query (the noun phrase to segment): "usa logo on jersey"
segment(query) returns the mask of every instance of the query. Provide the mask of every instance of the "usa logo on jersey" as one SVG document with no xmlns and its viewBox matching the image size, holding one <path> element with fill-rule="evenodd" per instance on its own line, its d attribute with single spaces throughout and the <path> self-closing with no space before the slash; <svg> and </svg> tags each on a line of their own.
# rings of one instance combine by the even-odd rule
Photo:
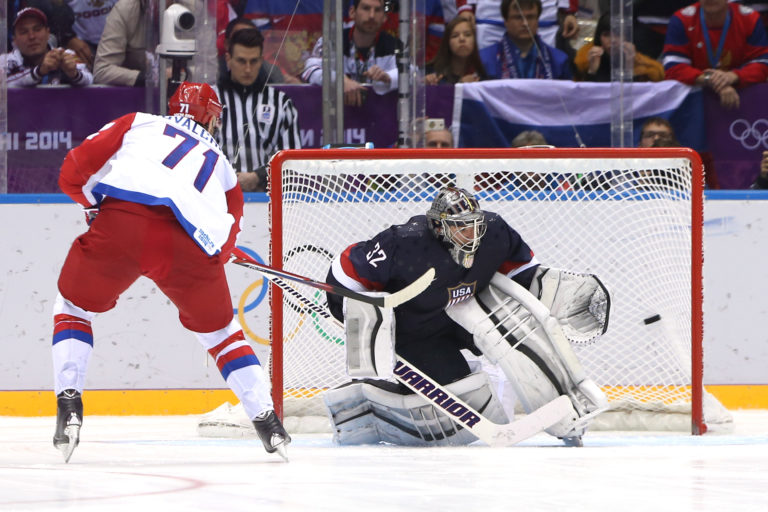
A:
<svg viewBox="0 0 768 512">
<path fill-rule="evenodd" d="M 468 299 L 474 296 L 476 288 L 476 281 L 469 283 L 461 283 L 454 287 L 448 288 L 448 302 L 447 307 L 452 305 Z"/>
</svg>

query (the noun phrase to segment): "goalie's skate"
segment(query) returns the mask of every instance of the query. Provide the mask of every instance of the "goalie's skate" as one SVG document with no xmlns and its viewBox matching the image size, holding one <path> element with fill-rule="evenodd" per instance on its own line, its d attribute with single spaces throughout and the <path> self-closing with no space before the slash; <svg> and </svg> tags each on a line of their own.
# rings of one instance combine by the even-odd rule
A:
<svg viewBox="0 0 768 512">
<path fill-rule="evenodd" d="M 277 452 L 285 461 L 288 461 L 286 447 L 291 442 L 291 438 L 286 431 L 273 410 L 270 410 L 254 419 L 253 423 L 264 446 L 266 451 L 269 453 Z"/>
<path fill-rule="evenodd" d="M 608 409 L 608 401 L 606 395 L 591 379 L 587 378 L 578 385 L 575 389 L 571 390 L 570 397 L 578 416 L 570 426 L 570 431 L 563 436 L 559 436 L 566 446 L 573 447 L 583 447 L 583 441 L 582 437 L 593 420 L 597 416 Z"/>
<path fill-rule="evenodd" d="M 68 462 L 74 450 L 79 445 L 79 436 L 82 423 L 83 413 L 83 408 L 81 394 L 72 388 L 64 391 L 57 396 L 57 421 L 56 430 L 53 440 L 54 447 L 58 448 L 62 452 L 66 464 Z"/>
</svg>

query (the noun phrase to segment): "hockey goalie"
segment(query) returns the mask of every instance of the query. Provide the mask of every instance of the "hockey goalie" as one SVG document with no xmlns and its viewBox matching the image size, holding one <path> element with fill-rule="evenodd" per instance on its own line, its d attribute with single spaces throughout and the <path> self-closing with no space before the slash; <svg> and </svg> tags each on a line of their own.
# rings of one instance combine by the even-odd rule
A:
<svg viewBox="0 0 768 512">
<path fill-rule="evenodd" d="M 333 259 L 326 280 L 331 285 L 373 295 L 394 293 L 418 279 L 428 268 L 435 268 L 435 278 L 423 292 L 391 310 L 327 293 L 328 307 L 333 317 L 344 324 L 347 372 L 352 381 L 322 393 L 336 442 L 343 445 L 385 443 L 408 446 L 466 445 L 479 440 L 475 432 L 434 401 L 413 390 L 398 371 L 404 361 L 432 380 L 442 396 L 456 397 L 485 420 L 500 425 L 513 421 L 515 402 L 531 417 L 561 397 L 567 397 L 567 410 L 533 433 L 544 430 L 570 446 L 579 446 L 592 418 L 607 408 L 607 397 L 585 373 L 570 344 L 590 344 L 607 330 L 610 306 L 609 294 L 596 276 L 542 267 L 522 237 L 498 214 L 482 210 L 474 196 L 464 189 L 447 187 L 440 190 L 425 215 L 416 215 L 403 224 L 391 226 L 369 240 L 352 244 Z M 483 368 L 491 368 L 513 389 L 514 399 L 501 402 L 496 390 L 500 388 Z"/>
<path fill-rule="evenodd" d="M 356 291 L 389 293 L 397 291 L 433 266 L 437 277 L 425 291 L 391 311 L 328 294 L 329 309 L 334 316 L 345 324 L 348 374 L 354 380 L 323 394 L 338 444 L 389 443 L 399 445 L 464 445 L 478 440 L 470 430 L 459 425 L 440 408 L 392 377 L 396 361 L 401 357 L 494 423 L 507 423 L 514 412 L 503 407 L 486 372 L 464 356 L 469 352 L 496 366 L 511 385 L 520 404 L 530 414 L 562 395 L 571 400 L 566 414 L 545 430 L 568 445 L 579 446 L 592 418 L 607 408 L 607 397 L 585 373 L 570 343 L 591 343 L 607 330 L 610 305 L 609 294 L 596 276 L 542 267 L 520 235 L 498 214 L 481 210 L 477 200 L 466 190 L 449 186 L 440 190 L 426 214 L 414 216 L 404 224 L 392 226 L 369 240 L 352 244 L 333 260 L 326 281 Z"/>
</svg>

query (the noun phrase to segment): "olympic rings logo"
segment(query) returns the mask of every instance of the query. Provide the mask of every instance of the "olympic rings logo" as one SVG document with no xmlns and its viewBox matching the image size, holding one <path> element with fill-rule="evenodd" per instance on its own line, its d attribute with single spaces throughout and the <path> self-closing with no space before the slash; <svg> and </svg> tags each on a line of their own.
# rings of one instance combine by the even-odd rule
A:
<svg viewBox="0 0 768 512">
<path fill-rule="evenodd" d="M 249 312 L 256 308 L 265 298 L 268 288 L 263 277 L 256 281 L 250 284 L 242 293 L 237 307 L 234 311 L 242 328 L 244 333 L 251 339 L 257 343 L 267 346 L 270 344 L 270 340 L 256 335 L 249 327 L 246 320 L 245 313 Z M 238 246 L 238 248 L 244 251 L 260 263 L 265 263 L 259 254 L 249 248 Z M 251 293 L 258 288 L 261 288 L 255 299 L 251 303 L 246 303 Z"/>
<path fill-rule="evenodd" d="M 263 277 L 248 285 L 241 295 L 238 303 L 238 307 L 233 310 L 236 315 L 245 335 L 255 342 L 266 346 L 270 346 L 270 340 L 257 335 L 248 325 L 245 314 L 256 308 L 264 299 L 268 290 L 268 283 Z M 316 313 L 306 310 L 302 307 L 293 304 L 289 302 L 289 304 L 300 316 L 294 331 L 285 337 L 284 341 L 292 340 L 301 329 L 308 313 L 312 321 L 312 327 L 321 338 L 329 342 L 339 345 L 344 345 L 344 340 L 328 332 L 322 324 L 324 320 Z M 301 246 L 296 252 L 308 251 L 321 254 L 331 260 L 331 255 L 327 251 L 310 246 Z M 245 247 L 239 246 L 237 247 L 248 254 L 261 264 L 265 262 L 255 251 Z M 313 302 L 320 305 L 322 298 L 322 293 L 316 290 L 312 297 Z M 251 294 L 259 288 L 258 295 L 248 304 L 248 300 Z M 290 251 L 288 257 L 292 256 L 295 251 Z"/>
<path fill-rule="evenodd" d="M 750 125 L 749 121 L 742 119 L 738 119 L 731 123 L 729 130 L 732 138 L 740 142 L 743 148 L 749 150 L 753 150 L 762 147 L 768 150 L 768 120 L 762 118 L 755 121 Z"/>
</svg>

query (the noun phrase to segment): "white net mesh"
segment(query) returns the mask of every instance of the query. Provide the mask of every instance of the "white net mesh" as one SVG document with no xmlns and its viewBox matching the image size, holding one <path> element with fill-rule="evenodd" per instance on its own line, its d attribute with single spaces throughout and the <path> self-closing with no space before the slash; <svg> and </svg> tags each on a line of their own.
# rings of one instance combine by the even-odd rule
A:
<svg viewBox="0 0 768 512">
<path fill-rule="evenodd" d="M 408 159 L 396 158 L 404 150 L 352 150 L 314 153 L 306 161 L 301 152 L 289 152 L 284 160 L 273 160 L 273 184 L 272 201 L 273 251 L 282 249 L 282 256 L 273 253 L 273 265 L 281 258 L 285 270 L 325 281 L 331 258 L 354 242 L 365 240 L 393 224 L 404 223 L 412 216 L 425 213 L 439 188 L 451 183 L 473 191 L 483 209 L 499 213 L 520 233 L 544 265 L 598 275 L 611 294 L 612 308 L 608 331 L 596 344 L 574 347 L 587 372 L 607 393 L 613 410 L 677 411 L 691 414 L 691 326 L 692 212 L 702 208 L 701 199 L 693 194 L 692 167 L 689 150 L 514 150 L 485 155 L 482 151 L 408 152 Z M 284 355 L 283 374 L 286 414 L 324 414 L 321 406 L 308 398 L 346 381 L 342 330 L 313 314 L 305 312 L 285 298 L 282 307 L 284 322 L 282 333 L 273 333 L 273 343 L 282 343 Z M 325 295 L 305 288 L 322 305 Z M 701 169 L 696 169 L 696 179 L 701 180 Z M 700 247 L 693 252 L 700 258 Z"/>
</svg>

